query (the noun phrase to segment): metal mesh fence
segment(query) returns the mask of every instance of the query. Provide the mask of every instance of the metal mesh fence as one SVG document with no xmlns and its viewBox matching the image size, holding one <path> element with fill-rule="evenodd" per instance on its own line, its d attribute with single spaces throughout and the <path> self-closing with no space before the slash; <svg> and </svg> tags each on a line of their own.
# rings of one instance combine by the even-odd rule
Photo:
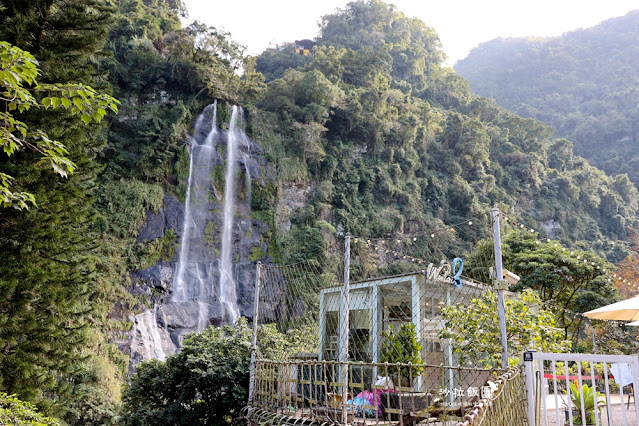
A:
<svg viewBox="0 0 639 426">
<path fill-rule="evenodd" d="M 272 264 L 262 265 L 260 270 L 259 293 L 255 303 L 258 308 L 255 320 L 260 327 L 260 340 L 270 338 L 264 333 L 271 332 L 284 340 L 280 348 L 288 349 L 275 354 L 272 346 L 261 345 L 258 357 L 276 360 L 278 356 L 290 357 L 291 350 L 316 353 L 319 360 L 344 360 L 345 356 L 351 361 L 392 362 L 400 355 L 391 357 L 391 352 L 398 352 L 387 343 L 398 343 L 398 339 L 415 337 L 421 349 L 412 352 L 423 352 L 422 361 L 444 362 L 441 354 L 436 360 L 427 354 L 443 353 L 447 343 L 438 336 L 443 326 L 442 306 L 464 306 L 492 290 L 490 271 L 493 261 L 493 249 L 473 251 L 474 244 L 468 243 L 467 238 L 477 238 L 487 235 L 474 228 L 486 229 L 489 225 L 477 218 L 421 235 L 381 239 L 351 237 L 347 256 L 344 241 L 338 241 L 320 257 L 284 266 Z M 349 347 L 340 347 L 341 339 L 347 335 Z M 345 284 L 348 280 L 348 307 L 345 300 Z M 349 273 L 345 278 L 344 266 L 348 261 Z"/>
<path fill-rule="evenodd" d="M 489 397 L 494 391 L 490 384 L 497 379 L 498 371 L 494 370 L 422 364 L 418 365 L 407 364 L 367 363 L 298 360 L 276 361 L 258 360 L 256 366 L 256 371 L 253 407 L 281 416 L 303 419 L 344 423 L 342 415 L 345 409 L 346 423 L 375 424 L 389 421 L 399 424 L 416 424 L 422 422 L 441 424 L 457 424 L 472 410 L 482 397 Z M 394 386 L 388 381 L 372 386 L 370 374 L 373 369 L 388 378 L 405 370 L 409 379 L 420 380 L 419 390 L 414 386 L 400 387 Z M 343 398 L 344 383 L 340 381 L 342 367 L 348 369 L 347 398 Z M 456 386 L 450 390 L 446 388 L 451 378 Z"/>
<path fill-rule="evenodd" d="M 431 423 L 458 424 L 475 406 L 481 398 L 495 391 L 487 383 L 496 379 L 501 371 L 494 368 L 495 353 L 476 353 L 465 357 L 445 333 L 453 315 L 464 316 L 465 308 L 494 295 L 490 275 L 493 259 L 492 247 L 475 248 L 478 239 L 490 235 L 490 219 L 482 216 L 424 234 L 389 238 L 344 237 L 318 258 L 302 261 L 292 265 L 264 265 L 260 266 L 254 323 L 257 341 L 253 373 L 252 408 L 276 415 L 278 419 L 291 418 L 344 423 L 375 423 L 391 421 L 401 424 Z M 496 311 L 493 317 L 494 324 L 498 321 Z"/>
</svg>

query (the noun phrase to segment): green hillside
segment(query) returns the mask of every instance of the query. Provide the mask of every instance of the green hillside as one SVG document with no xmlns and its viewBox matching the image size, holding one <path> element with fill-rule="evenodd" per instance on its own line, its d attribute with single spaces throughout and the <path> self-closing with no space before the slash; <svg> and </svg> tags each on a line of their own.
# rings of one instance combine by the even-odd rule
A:
<svg viewBox="0 0 639 426">
<path fill-rule="evenodd" d="M 139 297 L 132 292 L 132 274 L 162 264 L 169 269 L 175 265 L 176 234 L 172 228 L 150 241 L 135 239 L 149 215 L 167 207 L 167 199 L 183 204 L 188 173 L 188 150 L 184 142 L 196 116 L 217 98 L 219 123 L 227 124 L 230 105 L 241 104 L 247 113 L 247 133 L 259 144 L 276 172 L 273 182 L 254 183 L 250 215 L 265 226 L 269 260 L 285 262 L 322 256 L 337 230 L 364 237 L 402 236 L 481 216 L 495 204 L 540 231 L 569 245 L 594 251 L 615 263 L 625 257 L 628 230 L 637 226 L 638 193 L 626 175 L 611 177 L 574 154 L 570 140 L 550 140 L 552 131 L 545 123 L 517 116 L 491 100 L 474 94 L 466 80 L 442 64 L 444 53 L 433 29 L 378 0 L 354 2 L 322 18 L 318 44 L 308 58 L 301 59 L 287 51 L 268 51 L 254 59 L 226 33 L 197 22 L 182 28 L 180 18 L 185 12 L 181 2 L 170 0 L 16 0 L 3 2 L 0 11 L 0 38 L 34 55 L 40 67 L 40 83 L 82 83 L 120 99 L 119 114 L 108 114 L 101 124 L 89 124 L 66 108 L 15 111 L 16 117 L 31 128 L 41 130 L 65 145 L 77 170 L 66 179 L 57 174 L 28 143 L 12 155 L 0 154 L 0 174 L 14 177 L 11 188 L 33 194 L 37 203 L 21 210 L 0 206 L 0 390 L 36 404 L 47 415 L 56 415 L 69 424 L 116 424 L 121 406 L 121 390 L 128 377 L 128 353 L 121 351 L 130 335 L 132 315 L 152 307 L 155 287 Z M 290 201 L 302 206 L 291 212 L 290 229 L 282 226 L 278 208 Z M 468 232 L 468 247 L 488 233 L 488 226 Z M 44 94 L 29 88 L 44 104 Z"/>
<path fill-rule="evenodd" d="M 308 211 L 299 223 L 329 218 L 357 235 L 378 235 L 400 231 L 413 232 L 438 223 L 451 223 L 486 210 L 496 202 L 506 206 L 530 223 L 568 242 L 584 241 L 585 245 L 602 249 L 604 240 L 625 238 L 627 227 L 634 226 L 636 210 L 635 189 L 625 176 L 611 178 L 573 154 L 571 142 L 563 139 L 551 141 L 551 128 L 541 122 L 516 116 L 490 100 L 473 94 L 467 82 L 450 69 L 442 67 L 442 54 L 437 36 L 432 29 L 380 2 L 352 2 L 346 9 L 323 18 L 319 43 L 308 63 L 286 71 L 280 77 L 269 82 L 265 96 L 257 105 L 275 125 L 277 162 L 284 178 L 313 182 L 315 190 Z M 266 75 L 276 75 L 288 53 L 267 52 L 257 58 L 258 70 Z"/>
<path fill-rule="evenodd" d="M 612 175 L 627 173 L 635 184 L 639 183 L 639 88 L 639 9 L 622 17 L 610 19 L 592 28 L 576 30 L 554 38 L 533 38 L 499 39 L 483 43 L 455 65 L 455 70 L 470 82 L 472 88 L 478 94 L 496 99 L 499 104 L 524 117 L 531 117 L 549 124 L 555 130 L 554 137 L 562 137 L 573 141 L 575 152 Z"/>
</svg>

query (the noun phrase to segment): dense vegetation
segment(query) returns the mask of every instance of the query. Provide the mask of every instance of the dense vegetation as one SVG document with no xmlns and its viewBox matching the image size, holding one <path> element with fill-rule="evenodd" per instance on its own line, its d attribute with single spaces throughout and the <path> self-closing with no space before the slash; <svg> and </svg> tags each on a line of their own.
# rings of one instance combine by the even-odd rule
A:
<svg viewBox="0 0 639 426">
<path fill-rule="evenodd" d="M 266 51 L 257 58 L 247 57 L 229 35 L 196 22 L 182 29 L 179 18 L 186 12 L 176 0 L 5 0 L 0 9 L 0 39 L 31 53 L 40 65 L 39 83 L 82 83 L 121 100 L 119 115 L 107 116 L 105 124 L 88 126 L 69 110 L 35 109 L 15 113 L 29 128 L 40 129 L 65 146 L 77 172 L 65 179 L 38 164 L 39 154 L 29 149 L 0 157 L 0 172 L 13 177 L 14 190 L 33 194 L 38 204 L 28 210 L 0 209 L 0 390 L 37 404 L 47 415 L 55 414 L 71 424 L 115 424 L 128 360 L 111 342 L 131 326 L 125 316 L 145 306 L 126 292 L 129 271 L 145 269 L 161 259 L 170 261 L 176 238 L 170 234 L 146 243 L 136 243 L 136 236 L 147 212 L 161 207 L 166 194 L 184 196 L 186 146 L 182 142 L 195 115 L 215 98 L 220 99 L 219 117 L 226 118 L 229 103 L 241 103 L 248 111 L 247 131 L 260 143 L 277 170 L 277 181 L 253 187 L 253 213 L 276 227 L 275 213 L 283 188 L 298 185 L 311 188 L 305 207 L 295 212 L 290 232 L 274 229 L 268 242 L 272 258 L 283 261 L 322 257 L 336 229 L 364 236 L 397 235 L 420 232 L 468 217 L 483 216 L 494 203 L 567 243 L 595 250 L 614 262 L 626 255 L 622 245 L 607 242 L 626 239 L 628 228 L 636 226 L 637 191 L 625 175 L 612 178 L 573 155 L 571 143 L 564 139 L 550 141 L 551 129 L 543 123 L 511 114 L 492 101 L 472 94 L 466 81 L 442 65 L 443 53 L 434 30 L 377 0 L 355 2 L 323 18 L 318 45 L 309 58 L 301 58 L 290 51 Z M 188 375 L 197 384 L 204 368 L 226 375 L 228 365 L 218 366 L 210 358 L 185 360 L 180 355 L 164 364 L 147 364 L 139 370 L 126 394 L 124 422 L 153 422 L 170 411 L 197 405 L 202 387 L 176 389 Z M 246 373 L 245 340 L 229 349 L 224 338 L 244 331 L 218 330 L 190 338 L 187 346 L 202 355 L 199 344 L 218 350 L 237 350 L 237 377 Z M 228 396 L 229 385 L 206 397 L 234 404 L 245 396 L 240 389 Z M 195 419 L 212 419 L 198 407 L 192 413 Z M 145 391 L 148 380 L 168 386 Z M 477 240 L 488 228 L 470 236 Z"/>
<path fill-rule="evenodd" d="M 619 293 L 612 281 L 611 272 L 615 267 L 599 256 L 588 251 L 565 247 L 556 241 L 548 239 L 541 241 L 537 234 L 513 229 L 502 238 L 503 260 L 504 267 L 522 277 L 516 285 L 511 286 L 511 290 L 518 292 L 534 290 L 546 308 L 555 314 L 555 327 L 562 330 L 562 338 L 572 342 L 573 348 L 578 349 L 582 332 L 587 321 L 585 317 L 574 314 L 585 312 L 596 306 L 603 306 L 619 300 Z M 489 256 L 493 249 L 493 239 L 485 239 L 478 244 L 474 253 L 467 259 L 469 264 L 479 264 L 476 259 Z M 470 268 L 468 275 L 481 279 L 476 269 Z"/>
<path fill-rule="evenodd" d="M 637 72 L 639 65 L 639 35 L 636 30 L 639 25 L 639 10 L 622 17 L 610 19 L 592 28 L 573 31 L 554 38 L 533 38 L 499 39 L 484 43 L 472 51 L 467 58 L 457 63 L 454 69 L 469 81 L 474 91 L 484 96 L 494 98 L 502 105 L 522 116 L 544 121 L 553 127 L 556 136 L 566 138 L 574 142 L 575 152 L 612 175 L 627 173 L 635 184 L 639 183 L 637 148 L 639 144 L 639 76 Z"/>
<path fill-rule="evenodd" d="M 193 335 L 185 340 L 181 352 L 168 358 L 166 362 L 154 360 L 140 365 L 131 379 L 131 383 L 123 396 L 126 412 L 121 421 L 123 425 L 223 425 L 231 423 L 232 419 L 239 416 L 239 412 L 246 404 L 248 396 L 249 367 L 251 345 L 250 340 L 251 331 L 248 327 L 245 319 L 241 319 L 235 325 L 209 329 Z"/>
<path fill-rule="evenodd" d="M 307 210 L 297 218 L 300 228 L 318 226 L 317 221 L 332 221 L 357 235 L 382 235 L 399 232 L 417 232 L 442 223 L 450 223 L 485 212 L 496 202 L 507 207 L 530 224 L 572 244 L 578 241 L 603 252 L 606 240 L 625 239 L 627 227 L 634 226 L 637 207 L 634 187 L 625 175 L 609 178 L 572 152 L 572 144 L 566 140 L 550 141 L 551 129 L 538 121 L 521 118 L 501 108 L 493 101 L 473 95 L 466 81 L 441 64 L 443 54 L 433 30 L 378 1 L 350 3 L 345 9 L 323 18 L 319 42 L 308 64 L 281 72 L 283 62 L 291 53 L 266 52 L 257 59 L 258 70 L 266 75 L 281 76 L 269 82 L 266 95 L 257 105 L 265 112 L 260 116 L 275 122 L 276 138 L 269 139 L 257 131 L 253 133 L 257 140 L 272 140 L 281 179 L 313 182 L 315 190 Z M 622 253 L 612 253 L 612 260 L 620 260 Z"/>
<path fill-rule="evenodd" d="M 60 424 L 57 420 L 49 417 L 46 417 L 37 412 L 37 409 L 30 403 L 21 401 L 14 396 L 11 396 L 4 393 L 0 393 L 0 424 L 12 425 L 37 426 L 59 426 Z"/>
<path fill-rule="evenodd" d="M 70 416 L 94 415 L 98 419 L 110 411 L 120 393 L 113 372 L 123 357 L 107 343 L 99 325 L 108 308 L 101 300 L 106 288 L 98 286 L 100 274 L 96 250 L 95 209 L 91 206 L 100 166 L 96 161 L 96 153 L 105 140 L 104 127 L 85 127 L 81 117 L 65 109 L 47 110 L 34 108 L 27 111 L 17 111 L 16 118 L 24 122 L 29 129 L 40 130 L 66 147 L 68 158 L 77 166 L 76 173 L 63 180 L 49 167 L 41 167 L 38 163 L 41 154 L 30 149 L 0 159 L 0 170 L 13 177 L 16 189 L 34 194 L 37 205 L 28 211 L 5 208 L 0 213 L 0 289 L 2 296 L 0 331 L 2 373 L 0 379 L 1 390 L 35 402 L 48 413 L 62 413 L 66 405 Z M 104 90 L 95 60 L 102 55 L 112 11 L 104 1 L 65 1 L 63 7 L 52 1 L 5 1 L 0 10 L 0 39 L 31 53 L 40 64 L 39 83 L 80 83 Z M 98 404 L 100 414 L 90 407 Z M 41 102 L 44 95 L 35 93 Z"/>
<path fill-rule="evenodd" d="M 180 353 L 171 356 L 164 362 L 153 360 L 139 364 L 123 395 L 125 412 L 120 420 L 123 425 L 191 425 L 195 424 L 226 425 L 235 423 L 241 409 L 247 405 L 252 330 L 248 326 L 245 318 L 241 318 L 234 324 L 205 330 L 188 336 Z M 278 332 L 274 324 L 261 325 L 258 331 L 259 351 L 268 359 L 282 359 L 290 354 L 314 348 L 317 341 L 317 335 L 312 333 L 309 328 L 302 327 L 295 332 L 285 334 Z"/>
<path fill-rule="evenodd" d="M 0 209 L 0 291 L 2 295 L 0 328 L 1 356 L 0 389 L 35 403 L 48 414 L 55 414 L 72 424 L 105 424 L 115 421 L 128 359 L 109 341 L 131 325 L 121 318 L 141 303 L 126 293 L 127 271 L 146 268 L 169 252 L 166 246 L 175 240 L 169 236 L 141 245 L 134 240 L 148 210 L 157 210 L 162 204 L 164 190 L 176 193 L 175 159 L 185 150 L 180 144 L 194 114 L 212 100 L 211 93 L 223 99 L 239 95 L 242 78 L 235 73 L 236 67 L 250 68 L 241 55 L 241 48 L 229 40 L 227 35 L 197 23 L 183 29 L 178 15 L 184 11 L 180 2 L 128 0 L 114 2 L 103 0 L 4 1 L 0 10 L 0 39 L 33 54 L 40 69 L 38 84 L 85 84 L 121 99 L 120 115 L 107 117 L 107 126 L 84 126 L 83 117 L 61 108 L 54 111 L 36 108 L 14 111 L 15 117 L 35 132 L 42 131 L 66 149 L 68 159 L 75 164 L 75 173 L 64 179 L 38 163 L 43 151 L 24 149 L 0 158 L 0 174 L 13 177 L 11 189 L 20 194 L 32 194 L 37 203 L 28 210 Z M 45 93 L 34 90 L 35 101 L 46 104 Z"/>
</svg>

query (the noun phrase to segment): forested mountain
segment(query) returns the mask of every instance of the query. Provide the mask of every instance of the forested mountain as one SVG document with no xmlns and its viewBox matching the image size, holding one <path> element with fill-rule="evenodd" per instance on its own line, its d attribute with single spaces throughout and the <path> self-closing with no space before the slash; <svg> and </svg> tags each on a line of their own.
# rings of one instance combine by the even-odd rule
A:
<svg viewBox="0 0 639 426">
<path fill-rule="evenodd" d="M 300 224 L 307 226 L 320 219 L 343 225 L 346 230 L 362 235 L 381 235 L 399 230 L 413 232 L 440 223 L 451 223 L 485 210 L 496 202 L 508 206 L 532 224 L 566 241 L 603 245 L 606 239 L 624 238 L 627 227 L 634 226 L 636 210 L 635 189 L 624 175 L 611 179 L 579 157 L 573 155 L 571 142 L 564 140 L 550 141 L 551 129 L 540 121 L 520 118 L 497 105 L 494 101 L 474 95 L 467 82 L 441 63 L 443 55 L 435 32 L 416 19 L 411 19 L 381 2 L 354 2 L 338 13 L 324 17 L 318 44 L 307 64 L 282 72 L 282 63 L 291 53 L 269 51 L 257 58 L 257 70 L 276 79 L 269 82 L 266 95 L 257 105 L 268 113 L 277 126 L 280 177 L 315 182 L 307 213 L 298 217 Z"/>
<path fill-rule="evenodd" d="M 471 86 L 478 94 L 496 99 L 499 104 L 524 117 L 531 117 L 548 123 L 555 130 L 554 137 L 565 137 L 573 142 L 575 152 L 612 175 L 627 173 L 635 184 L 639 184 L 639 71 L 639 9 L 622 17 L 610 19 L 592 28 L 576 30 L 553 38 L 529 38 L 499 39 L 483 43 L 455 65 L 456 71 L 470 82 Z"/>
<path fill-rule="evenodd" d="M 277 174 L 272 183 L 253 186 L 251 216 L 269 225 L 267 251 L 254 257 L 282 263 L 322 255 L 336 229 L 371 238 L 420 232 L 483 214 L 495 204 L 566 244 L 594 250 L 616 263 L 626 255 L 622 245 L 609 243 L 626 239 L 629 228 L 637 227 L 637 190 L 624 174 L 612 178 L 574 154 L 570 140 L 550 140 L 552 130 L 542 122 L 517 116 L 488 99 L 473 94 L 467 82 L 449 68 L 442 67 L 443 53 L 435 31 L 378 0 L 357 1 L 323 18 L 318 43 L 311 56 L 303 59 L 289 51 L 266 51 L 257 58 L 247 57 L 230 35 L 196 22 L 182 29 L 179 17 L 186 12 L 178 0 L 18 0 L 1 2 L 0 38 L 33 54 L 39 62 L 42 82 L 75 82 L 88 84 L 121 100 L 119 115 L 108 115 L 104 126 L 84 126 L 79 118 L 64 111 L 35 109 L 19 113 L 20 119 L 34 128 L 42 128 L 66 145 L 78 170 L 66 180 L 37 165 L 38 153 L 26 150 L 8 157 L 0 153 L 0 172 L 15 177 L 16 188 L 33 193 L 39 202 L 27 210 L 0 209 L 0 391 L 12 392 L 73 424 L 107 424 L 116 420 L 121 386 L 127 374 L 127 357 L 113 345 L 130 339 L 132 314 L 153 306 L 155 294 L 131 294 L 132 273 L 175 264 L 177 220 L 152 239 L 135 239 L 148 218 L 171 203 L 184 202 L 188 165 L 187 134 L 197 113 L 218 98 L 218 123 L 228 123 L 230 104 L 241 104 L 246 112 L 246 132 L 260 145 Z"/>
</svg>

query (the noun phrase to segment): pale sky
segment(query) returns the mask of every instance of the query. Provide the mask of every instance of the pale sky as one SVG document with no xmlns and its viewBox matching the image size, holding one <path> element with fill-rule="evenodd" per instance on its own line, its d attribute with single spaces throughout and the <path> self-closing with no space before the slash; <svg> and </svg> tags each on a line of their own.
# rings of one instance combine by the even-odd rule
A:
<svg viewBox="0 0 639 426">
<path fill-rule="evenodd" d="M 409 17 L 416 17 L 437 31 L 448 58 L 447 64 L 452 66 L 456 61 L 465 57 L 469 51 L 480 43 L 499 37 L 540 36 L 555 36 L 574 29 L 591 27 L 609 18 L 625 15 L 629 11 L 639 8 L 639 0 L 416 0 L 395 0 L 386 2 L 395 4 L 399 10 Z M 233 40 L 247 46 L 249 54 L 259 54 L 271 43 L 277 44 L 298 39 L 311 38 L 318 36 L 318 22 L 323 15 L 332 13 L 336 8 L 343 8 L 349 0 L 184 0 L 190 15 L 187 21 L 197 20 L 218 28 L 222 28 L 231 33 Z"/>
</svg>

